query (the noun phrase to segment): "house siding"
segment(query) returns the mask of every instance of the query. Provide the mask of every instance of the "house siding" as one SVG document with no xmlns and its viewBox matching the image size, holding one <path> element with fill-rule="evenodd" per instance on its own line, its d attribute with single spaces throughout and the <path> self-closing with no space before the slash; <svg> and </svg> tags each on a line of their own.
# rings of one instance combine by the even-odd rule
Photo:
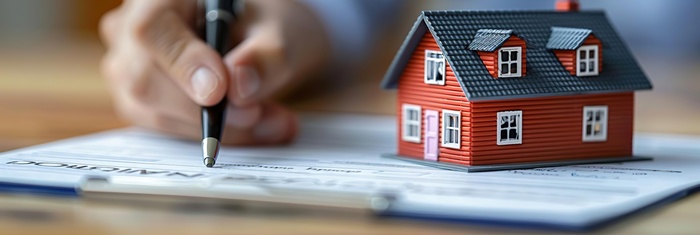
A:
<svg viewBox="0 0 700 235">
<path fill-rule="evenodd" d="M 576 50 L 554 50 L 554 52 L 564 68 L 572 74 L 570 75 L 576 76 L 577 74 L 576 72 L 578 68 L 578 63 L 576 63 Z M 598 56 L 599 72 L 603 72 L 603 47 L 601 41 L 593 35 L 591 35 L 583 42 L 582 46 L 589 45 L 599 45 Z"/>
<path fill-rule="evenodd" d="M 479 51 L 478 54 L 489 73 L 494 78 L 498 79 L 498 48 L 493 52 L 489 52 Z M 524 77 L 526 76 L 527 48 L 525 41 L 520 38 L 516 36 L 511 36 L 501 47 L 522 47 L 521 64 L 521 76 Z"/>
<path fill-rule="evenodd" d="M 456 79 L 450 65 L 446 63 L 445 76 L 445 86 L 424 84 L 425 50 L 441 51 L 431 33 L 428 31 L 424 36 L 421 43 L 414 51 L 410 61 L 404 69 L 398 84 L 398 100 L 397 104 L 398 130 L 398 151 L 400 155 L 423 160 L 424 154 L 425 114 L 425 110 L 434 110 L 439 112 L 439 141 L 438 146 L 439 156 L 438 161 L 442 161 L 451 159 L 460 161 L 469 164 L 471 138 L 468 131 L 471 127 L 471 123 L 470 104 L 467 100 L 462 89 Z M 442 110 L 446 110 L 459 111 L 461 115 L 461 125 L 462 129 L 461 138 L 461 149 L 455 149 L 442 147 Z M 420 143 L 414 143 L 401 140 L 402 122 L 403 115 L 402 104 L 411 104 L 421 106 L 421 139 Z"/>
<path fill-rule="evenodd" d="M 424 159 L 425 110 L 436 110 L 439 114 L 438 161 L 466 165 L 482 165 L 589 158 L 622 157 L 632 155 L 632 146 L 634 99 L 634 92 L 564 96 L 492 101 L 469 102 L 455 77 L 450 65 L 446 63 L 445 86 L 424 84 L 425 50 L 441 51 L 431 33 L 427 31 L 418 47 L 414 50 L 410 61 L 404 70 L 398 83 L 397 121 L 398 127 L 398 153 L 403 156 L 418 159 Z M 608 106 L 607 142 L 582 142 L 583 124 L 583 106 Z M 500 146 L 496 144 L 497 129 L 496 116 L 499 111 L 521 110 L 523 123 L 522 132 L 522 144 Z M 460 149 L 442 147 L 443 130 L 442 121 L 442 110 L 460 111 L 461 117 L 461 137 Z M 421 105 L 421 118 L 420 143 L 402 141 L 403 104 Z M 586 43 L 594 42 L 587 38 Z M 528 79 L 526 78 L 506 78 L 510 79 Z"/>
<path fill-rule="evenodd" d="M 588 158 L 623 157 L 632 155 L 632 146 L 634 103 L 634 94 L 629 91 L 624 93 L 596 94 L 510 100 L 479 102 L 471 104 L 472 111 L 471 122 L 471 165 L 480 165 L 525 162 L 575 159 Z M 583 106 L 608 106 L 607 142 L 582 142 L 583 120 Z M 499 111 L 522 110 L 522 144 L 497 146 L 496 142 L 497 130 L 496 116 Z M 469 164 L 466 162 L 450 161 L 454 163 Z"/>
</svg>

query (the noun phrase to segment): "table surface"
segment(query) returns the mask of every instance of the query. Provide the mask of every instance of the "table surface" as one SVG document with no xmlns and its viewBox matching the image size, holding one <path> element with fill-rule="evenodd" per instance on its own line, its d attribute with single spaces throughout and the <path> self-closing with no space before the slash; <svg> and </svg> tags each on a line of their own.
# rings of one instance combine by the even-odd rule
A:
<svg viewBox="0 0 700 235">
<path fill-rule="evenodd" d="M 541 233 L 541 231 L 516 230 L 481 226 L 401 219 L 374 218 L 361 213 L 340 213 L 333 211 L 314 211 L 276 210 L 248 211 L 237 208 L 179 206 L 164 207 L 79 200 L 72 198 L 58 198 L 0 195 L 0 234 L 121 234 L 125 233 L 214 234 L 231 231 L 246 234 L 278 234 L 283 233 L 314 234 L 490 234 L 522 232 Z M 0 48 L 0 147 L 0 151 L 4 151 L 98 131 L 127 126 L 113 111 L 107 89 L 99 74 L 98 66 L 103 49 L 94 39 L 72 39 L 28 51 L 17 48 Z M 700 135 L 700 127 L 695 120 L 700 114 L 700 82 L 691 71 L 699 62 L 669 65 L 637 55 L 655 84 L 655 90 L 637 94 L 635 127 L 636 131 Z M 367 79 L 359 81 L 342 90 L 329 91 L 320 98 L 303 100 L 292 104 L 297 110 L 314 111 L 392 114 L 395 100 L 394 93 L 381 91 L 376 87 L 383 71 L 376 71 Z M 700 195 L 692 195 L 673 204 L 632 216 L 596 232 L 607 233 L 649 234 L 696 233 L 700 231 L 697 220 L 700 216 Z"/>
</svg>

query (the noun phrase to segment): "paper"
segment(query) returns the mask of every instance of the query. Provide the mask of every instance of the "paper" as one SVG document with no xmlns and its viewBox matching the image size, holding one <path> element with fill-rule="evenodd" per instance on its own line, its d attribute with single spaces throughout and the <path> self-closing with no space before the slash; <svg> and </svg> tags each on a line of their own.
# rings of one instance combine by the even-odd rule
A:
<svg viewBox="0 0 700 235">
<path fill-rule="evenodd" d="M 254 184 L 284 189 L 347 192 L 391 193 L 397 197 L 386 213 L 398 215 L 460 220 L 493 221 L 505 223 L 528 224 L 573 228 L 592 226 L 673 196 L 700 184 L 700 158 L 694 154 L 700 152 L 700 139 L 643 135 L 635 138 L 635 155 L 656 157 L 654 161 L 596 165 L 585 165 L 480 173 L 467 173 L 438 170 L 401 161 L 379 158 L 380 154 L 395 152 L 395 121 L 393 117 L 306 115 L 302 118 L 302 132 L 297 142 L 289 146 L 253 148 L 223 148 L 216 167 L 209 169 L 202 165 L 199 143 L 180 140 L 138 129 L 118 130 L 0 154 L 0 182 L 73 187 L 86 175 L 109 175 L 175 179 L 191 181 L 193 185 L 205 182 L 209 190 L 227 192 L 227 185 Z"/>
</svg>

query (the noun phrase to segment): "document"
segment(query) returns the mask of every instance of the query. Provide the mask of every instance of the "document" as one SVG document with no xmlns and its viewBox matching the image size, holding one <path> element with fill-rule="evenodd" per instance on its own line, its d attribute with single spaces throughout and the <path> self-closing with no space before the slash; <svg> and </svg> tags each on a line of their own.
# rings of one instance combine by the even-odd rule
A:
<svg viewBox="0 0 700 235">
<path fill-rule="evenodd" d="M 569 166 L 479 173 L 469 173 L 441 170 L 397 160 L 381 158 L 380 154 L 396 152 L 396 125 L 394 117 L 378 116 L 306 114 L 302 116 L 302 132 L 295 143 L 285 146 L 259 147 L 222 147 L 216 168 L 207 168 L 202 165 L 200 143 L 175 138 L 136 128 L 116 130 L 8 152 L 0 155 L 0 189 L 5 185 L 47 186 L 61 188 L 76 188 L 88 177 L 101 176 L 130 178 L 135 183 L 169 183 L 159 189 L 187 187 L 198 190 L 195 196 L 202 197 L 241 193 L 235 185 L 257 185 L 269 189 L 303 192 L 322 192 L 334 194 L 391 195 L 392 201 L 380 214 L 390 216 L 400 216 L 458 221 L 471 221 L 575 229 L 591 228 L 657 203 L 682 197 L 690 189 L 700 185 L 700 138 L 675 136 L 635 135 L 635 155 L 655 157 L 653 161 Z M 323 201 L 333 194 L 309 194 L 309 201 Z"/>
</svg>

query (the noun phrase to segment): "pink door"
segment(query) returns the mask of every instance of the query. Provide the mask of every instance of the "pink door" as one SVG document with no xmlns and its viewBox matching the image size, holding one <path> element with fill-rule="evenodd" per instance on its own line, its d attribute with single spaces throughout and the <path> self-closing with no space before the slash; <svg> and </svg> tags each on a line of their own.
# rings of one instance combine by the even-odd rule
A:
<svg viewBox="0 0 700 235">
<path fill-rule="evenodd" d="M 438 132 L 439 127 L 438 123 L 439 115 L 437 111 L 431 110 L 425 110 L 425 132 L 424 141 L 425 145 L 424 156 L 425 160 L 437 161 L 438 153 Z"/>
</svg>

